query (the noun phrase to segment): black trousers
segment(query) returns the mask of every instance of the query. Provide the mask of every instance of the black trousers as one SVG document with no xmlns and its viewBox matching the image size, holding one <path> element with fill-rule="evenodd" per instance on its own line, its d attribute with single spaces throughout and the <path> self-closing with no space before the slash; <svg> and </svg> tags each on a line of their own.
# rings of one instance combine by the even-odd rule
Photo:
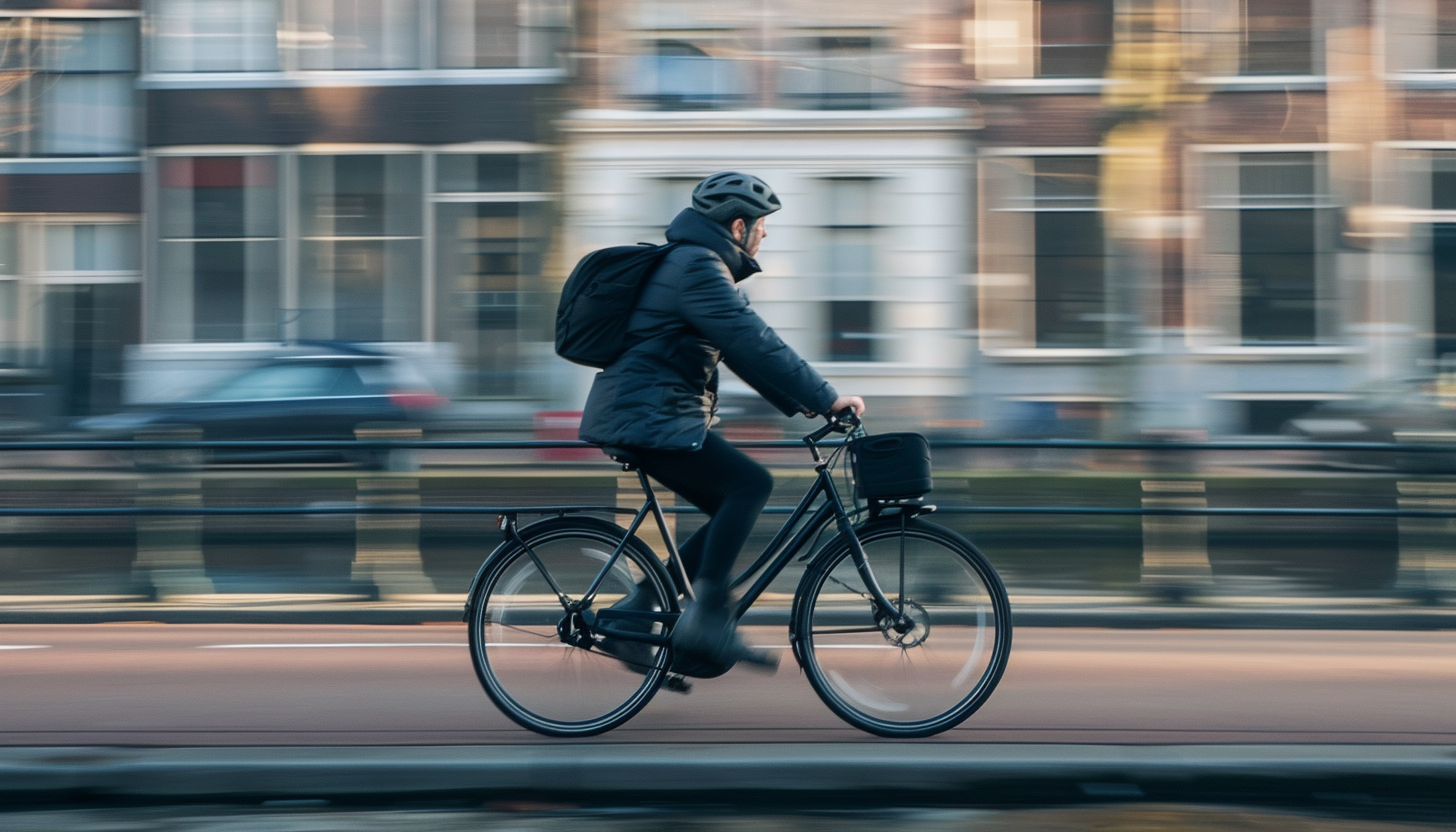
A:
<svg viewBox="0 0 1456 832">
<path fill-rule="evenodd" d="M 643 471 L 709 516 L 709 520 L 678 547 L 688 575 L 694 581 L 701 579 L 726 583 L 734 563 L 772 492 L 773 480 L 768 470 L 716 434 L 709 431 L 701 449 L 696 451 L 674 451 L 633 447 Z"/>
</svg>

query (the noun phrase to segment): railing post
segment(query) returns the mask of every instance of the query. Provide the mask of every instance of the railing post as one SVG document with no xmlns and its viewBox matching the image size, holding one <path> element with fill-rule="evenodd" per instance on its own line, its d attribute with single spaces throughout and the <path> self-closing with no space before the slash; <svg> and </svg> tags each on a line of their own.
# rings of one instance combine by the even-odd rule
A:
<svg viewBox="0 0 1456 832">
<path fill-rule="evenodd" d="M 157 601 L 181 596 L 214 594 L 216 588 L 206 574 L 202 545 L 203 517 L 170 515 L 136 517 L 136 554 L 132 573 L 139 583 L 147 584 Z M 202 507 L 201 453 L 199 449 L 136 452 L 134 463 L 138 469 L 136 504 L 139 508 L 198 508 Z M 146 431 L 136 437 L 138 441 L 200 441 L 201 431 L 193 428 Z"/>
<path fill-rule="evenodd" d="M 356 554 L 351 576 L 357 583 L 372 584 L 374 593 L 379 599 L 435 594 L 433 582 L 425 575 L 419 546 L 420 516 L 414 513 L 356 514 Z M 420 502 L 418 477 L 382 474 L 361 477 L 356 481 L 357 501 L 360 506 L 419 507 Z M 361 425 L 355 429 L 355 439 L 362 441 L 409 440 L 419 441 L 422 430 L 414 426 L 381 423 L 376 425 Z M 414 470 L 417 461 L 415 452 L 408 449 L 387 449 L 364 453 L 365 464 L 376 463 L 381 470 L 392 472 Z"/>
<path fill-rule="evenodd" d="M 1396 591 L 1414 594 L 1433 600 L 1456 592 L 1456 518 L 1435 518 L 1401 517 L 1398 523 L 1399 548 L 1396 581 Z M 1456 511 L 1456 482 L 1443 480 L 1397 482 L 1398 507 L 1403 510 Z"/>
<path fill-rule="evenodd" d="M 1180 601 L 1192 592 L 1211 584 L 1212 576 L 1207 543 L 1207 516 L 1171 516 L 1143 515 L 1142 520 L 1143 545 L 1142 549 L 1141 582 L 1150 591 L 1169 600 Z M 1170 449 L 1154 451 L 1149 470 L 1164 476 L 1141 481 L 1143 509 L 1207 509 L 1205 482 L 1188 477 L 1197 466 L 1186 461 L 1187 451 Z M 1144 439 L 1151 441 L 1184 442 L 1204 441 L 1208 437 L 1205 430 L 1159 430 L 1144 432 Z"/>
<path fill-rule="evenodd" d="M 1207 516 L 1170 516 L 1144 515 L 1142 519 L 1143 544 L 1141 578 L 1143 585 L 1156 593 L 1180 601 L 1192 588 L 1210 585 L 1212 577 L 1207 544 Z M 1190 480 L 1144 480 L 1142 484 L 1142 508 L 1207 509 L 1205 482 Z"/>
<path fill-rule="evenodd" d="M 414 513 L 361 514 L 356 515 L 356 554 L 351 576 L 358 583 L 372 584 L 377 598 L 384 600 L 436 593 L 433 583 L 424 573 L 419 546 L 420 516 Z M 362 507 L 416 507 L 420 506 L 419 479 L 414 476 L 364 476 L 357 480 L 357 503 Z"/>
</svg>

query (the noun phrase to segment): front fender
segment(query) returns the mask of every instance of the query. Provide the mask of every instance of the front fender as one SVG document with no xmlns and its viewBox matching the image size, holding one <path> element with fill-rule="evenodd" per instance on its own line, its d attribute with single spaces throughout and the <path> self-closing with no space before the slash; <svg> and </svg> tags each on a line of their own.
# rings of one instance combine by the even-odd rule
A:
<svg viewBox="0 0 1456 832">
<path fill-rule="evenodd" d="M 805 659 L 802 653 L 803 640 L 799 628 L 810 580 L 824 563 L 840 550 L 849 547 L 843 534 L 836 534 L 812 555 L 793 598 L 789 629 L 789 641 L 796 659 L 803 668 Z M 862 537 L 886 529 L 897 531 L 901 528 L 902 519 L 898 514 L 869 520 L 854 527 L 855 534 Z M 912 517 L 908 522 L 913 525 L 915 521 Z"/>
</svg>

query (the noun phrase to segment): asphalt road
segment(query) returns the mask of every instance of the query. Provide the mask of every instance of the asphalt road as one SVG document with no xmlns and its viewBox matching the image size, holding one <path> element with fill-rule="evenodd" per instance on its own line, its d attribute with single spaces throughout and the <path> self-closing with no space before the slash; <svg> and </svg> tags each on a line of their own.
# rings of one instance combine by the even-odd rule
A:
<svg viewBox="0 0 1456 832">
<path fill-rule="evenodd" d="M 0 626 L 0 744 L 213 746 L 515 744 L 545 740 L 516 727 L 495 710 L 473 677 L 462 625 L 382 626 L 173 625 Z M 1010 667 L 993 699 L 968 722 L 934 741 L 992 743 L 1455 743 L 1456 632 L 1236 630 L 1120 630 L 1023 628 L 1017 631 Z M 664 691 L 631 723 L 597 740 L 615 742 L 858 742 L 871 739 L 831 715 L 787 655 L 775 676 L 739 669 L 720 679 L 699 681 L 689 696 Z M 752 628 L 748 639 L 761 645 L 784 644 L 782 630 Z"/>
</svg>

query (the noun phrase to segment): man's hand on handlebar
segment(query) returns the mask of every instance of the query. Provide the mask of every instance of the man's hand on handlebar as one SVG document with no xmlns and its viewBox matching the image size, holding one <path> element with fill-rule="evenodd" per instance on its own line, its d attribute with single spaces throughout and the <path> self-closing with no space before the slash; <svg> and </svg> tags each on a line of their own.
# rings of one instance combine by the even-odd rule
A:
<svg viewBox="0 0 1456 832">
<path fill-rule="evenodd" d="M 849 396 L 841 395 L 834 401 L 829 411 L 829 415 L 833 416 L 842 413 L 844 410 L 852 408 L 856 416 L 863 416 L 866 408 L 863 398 L 858 396 Z"/>
</svg>

